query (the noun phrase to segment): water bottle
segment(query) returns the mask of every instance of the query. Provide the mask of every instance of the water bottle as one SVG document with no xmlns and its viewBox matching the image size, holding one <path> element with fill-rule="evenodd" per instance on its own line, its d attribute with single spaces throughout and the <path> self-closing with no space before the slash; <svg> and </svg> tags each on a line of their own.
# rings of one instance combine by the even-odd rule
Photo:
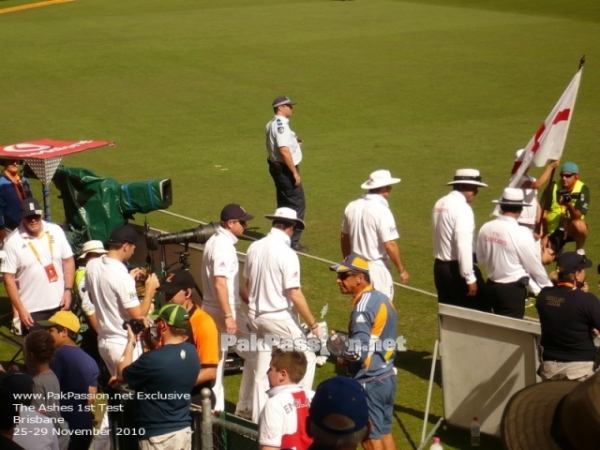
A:
<svg viewBox="0 0 600 450">
<path fill-rule="evenodd" d="M 434 443 L 430 446 L 430 450 L 443 450 L 443 448 L 441 444 L 440 443 L 440 438 L 438 437 L 434 437 L 433 442 Z"/>
<path fill-rule="evenodd" d="M 480 430 L 481 426 L 478 420 L 478 417 L 474 417 L 470 427 L 471 439 L 471 447 L 479 447 L 480 445 Z"/>
</svg>

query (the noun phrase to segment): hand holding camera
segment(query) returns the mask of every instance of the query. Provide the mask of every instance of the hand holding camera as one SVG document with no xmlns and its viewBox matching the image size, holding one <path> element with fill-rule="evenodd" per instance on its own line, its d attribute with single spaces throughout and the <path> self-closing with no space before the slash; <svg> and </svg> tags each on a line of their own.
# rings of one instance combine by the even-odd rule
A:
<svg viewBox="0 0 600 450">
<path fill-rule="evenodd" d="M 125 321 L 122 326 L 124 330 L 126 330 L 133 335 L 129 336 L 130 340 L 134 340 L 137 335 L 146 330 L 147 326 L 146 322 L 142 319 L 130 319 L 129 321 Z"/>
<path fill-rule="evenodd" d="M 562 205 L 566 205 L 570 203 L 572 201 L 572 197 L 571 193 L 572 192 L 567 189 L 562 189 L 557 191 L 557 193 L 558 203 Z"/>
</svg>

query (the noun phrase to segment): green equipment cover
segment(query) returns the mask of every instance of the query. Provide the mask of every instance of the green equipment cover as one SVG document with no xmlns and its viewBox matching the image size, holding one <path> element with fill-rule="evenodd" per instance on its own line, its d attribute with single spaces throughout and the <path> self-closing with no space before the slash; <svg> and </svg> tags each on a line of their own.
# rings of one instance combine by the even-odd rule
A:
<svg viewBox="0 0 600 450">
<path fill-rule="evenodd" d="M 113 229 L 126 223 L 133 218 L 134 213 L 147 213 L 155 210 L 166 209 L 172 204 L 172 191 L 170 179 L 120 184 L 115 179 L 99 176 L 89 169 L 59 166 L 53 178 L 54 185 L 59 189 L 64 208 L 66 221 L 68 225 L 67 237 L 75 253 L 80 254 L 83 243 L 90 239 L 99 240 L 106 244 Z"/>
</svg>

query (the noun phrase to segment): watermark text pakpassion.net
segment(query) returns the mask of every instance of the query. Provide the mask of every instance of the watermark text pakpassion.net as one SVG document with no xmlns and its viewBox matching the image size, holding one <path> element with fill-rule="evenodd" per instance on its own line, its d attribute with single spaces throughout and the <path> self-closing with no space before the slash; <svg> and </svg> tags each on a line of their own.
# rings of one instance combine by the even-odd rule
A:
<svg viewBox="0 0 600 450">
<path fill-rule="evenodd" d="M 219 337 L 221 348 L 235 347 L 239 351 L 246 352 L 253 351 L 258 351 L 271 352 L 273 348 L 277 347 L 283 350 L 309 351 L 317 353 L 321 351 L 325 346 L 324 342 L 315 337 L 308 337 L 288 338 L 273 334 L 265 334 L 263 338 L 259 338 L 257 334 L 250 334 L 248 338 L 239 338 L 234 335 L 221 333 Z M 359 339 L 355 339 L 349 338 L 345 340 L 344 349 L 351 352 L 384 351 L 406 351 L 406 340 L 403 336 L 399 336 L 395 339 L 387 339 L 371 338 L 368 343 L 363 342 Z"/>
</svg>

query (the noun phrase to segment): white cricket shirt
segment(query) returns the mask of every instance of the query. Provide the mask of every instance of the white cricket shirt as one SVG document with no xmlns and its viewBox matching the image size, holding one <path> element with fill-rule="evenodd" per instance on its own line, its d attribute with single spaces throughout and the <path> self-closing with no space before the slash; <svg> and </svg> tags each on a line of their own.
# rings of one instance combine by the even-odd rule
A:
<svg viewBox="0 0 600 450">
<path fill-rule="evenodd" d="M 396 227 L 395 221 L 386 199 L 378 194 L 365 194 L 360 198 L 349 203 L 345 210 L 342 226 L 342 232 L 350 236 L 351 248 L 352 252 L 361 255 L 369 261 L 374 261 L 388 258 L 384 243 L 390 241 L 395 240 L 400 237 Z"/>
<path fill-rule="evenodd" d="M 451 191 L 450 193 L 436 202 L 432 212 L 432 224 L 434 257 L 442 261 L 458 261 L 461 275 L 465 279 L 467 284 L 475 283 L 476 279 L 473 268 L 473 242 L 475 225 L 473 212 L 464 195 L 457 191 Z"/>
<path fill-rule="evenodd" d="M 523 277 L 530 276 L 540 287 L 553 286 L 540 260 L 540 254 L 530 231 L 526 228 L 519 225 L 516 219 L 502 215 L 496 219 L 486 223 L 481 227 L 478 238 L 476 251 L 478 262 L 486 265 L 488 276 L 492 281 L 499 283 L 509 283 L 516 282 Z"/>
<path fill-rule="evenodd" d="M 249 308 L 251 317 L 256 317 L 262 314 L 283 311 L 292 309 L 293 305 L 289 296 L 289 289 L 300 288 L 300 269 L 298 256 L 290 247 L 290 237 L 280 229 L 272 228 L 267 236 L 252 244 L 248 249 L 244 271 L 245 278 L 249 280 Z"/>
<path fill-rule="evenodd" d="M 214 277 L 219 276 L 226 278 L 229 300 L 229 305 L 240 305 L 239 292 L 239 281 L 238 277 L 239 265 L 235 246 L 238 240 L 234 234 L 222 227 L 219 227 L 216 233 L 206 242 L 203 254 L 201 272 L 204 295 L 203 306 L 207 306 L 220 307 L 214 283 Z"/>
<path fill-rule="evenodd" d="M 128 309 L 140 305 L 135 286 L 135 281 L 123 263 L 115 259 L 102 255 L 101 257 L 89 261 L 86 267 L 86 289 L 95 306 L 98 323 L 98 339 L 127 339 L 127 331 L 122 328 L 123 322 L 131 319 Z"/>
</svg>

